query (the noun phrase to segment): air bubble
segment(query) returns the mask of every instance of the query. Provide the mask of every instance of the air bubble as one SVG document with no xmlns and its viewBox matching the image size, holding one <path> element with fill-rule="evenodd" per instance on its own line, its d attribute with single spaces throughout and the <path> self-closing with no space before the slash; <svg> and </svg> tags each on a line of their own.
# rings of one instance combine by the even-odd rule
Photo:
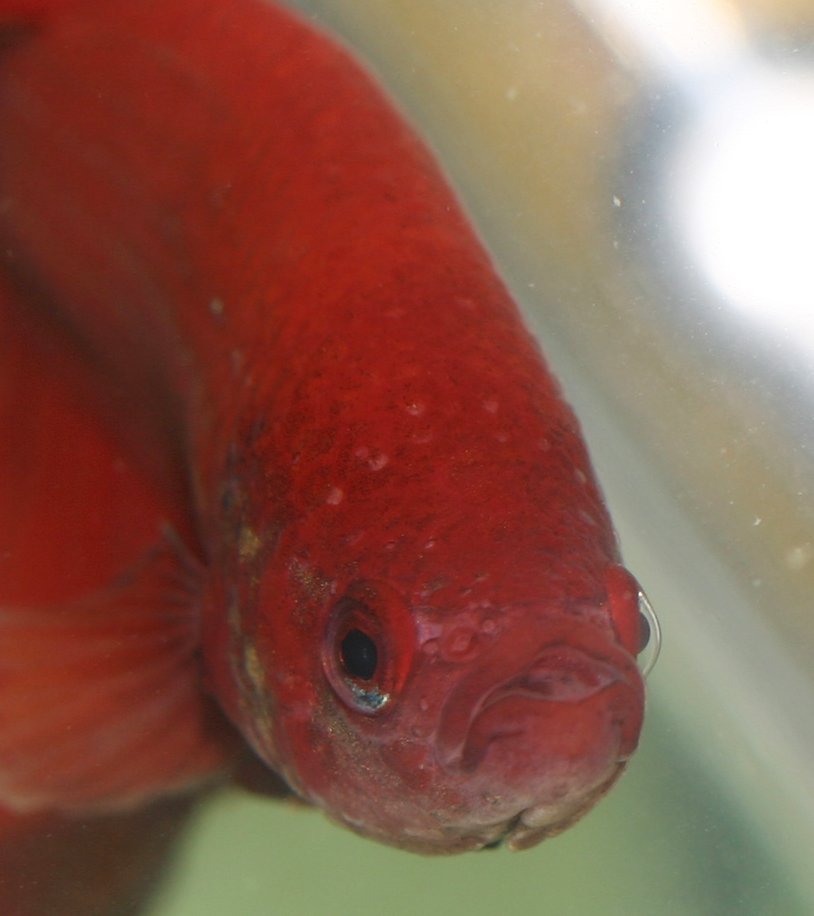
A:
<svg viewBox="0 0 814 916">
<path fill-rule="evenodd" d="M 639 590 L 639 610 L 642 626 L 642 634 L 648 636 L 646 643 L 638 656 L 637 661 L 643 677 L 647 677 L 653 669 L 660 654 L 662 639 L 660 624 L 656 615 L 645 593 Z"/>
</svg>

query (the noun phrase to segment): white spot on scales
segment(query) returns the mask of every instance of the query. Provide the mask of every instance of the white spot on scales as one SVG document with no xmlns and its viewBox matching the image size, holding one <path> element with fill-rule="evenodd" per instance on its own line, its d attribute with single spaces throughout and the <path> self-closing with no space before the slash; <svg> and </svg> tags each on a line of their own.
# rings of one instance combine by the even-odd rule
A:
<svg viewBox="0 0 814 916">
<path fill-rule="evenodd" d="M 325 501 L 328 505 L 337 505 L 341 503 L 344 498 L 344 491 L 340 488 L 335 486 L 330 488 Z"/>
</svg>

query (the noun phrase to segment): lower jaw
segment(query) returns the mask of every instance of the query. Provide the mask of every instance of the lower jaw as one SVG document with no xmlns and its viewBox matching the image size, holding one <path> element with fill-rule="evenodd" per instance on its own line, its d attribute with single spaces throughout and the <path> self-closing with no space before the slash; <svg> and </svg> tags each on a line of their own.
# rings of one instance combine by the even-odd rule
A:
<svg viewBox="0 0 814 916">
<path fill-rule="evenodd" d="M 565 794 L 557 798 L 531 805 L 511 817 L 492 824 L 484 824 L 461 831 L 460 848 L 476 849 L 503 846 L 514 851 L 528 849 L 551 837 L 555 836 L 567 829 L 589 811 L 607 792 L 622 773 L 626 762 L 619 760 L 599 775 L 593 786 L 574 795 Z"/>
<path fill-rule="evenodd" d="M 579 798 L 573 799 L 566 798 L 558 802 L 533 805 L 522 812 L 508 824 L 502 841 L 510 850 L 521 850 L 529 848 L 564 831 L 589 811 L 607 792 L 621 774 L 625 766 L 624 761 L 614 765 L 610 772 L 593 788 L 587 793 L 580 794 Z"/>
<path fill-rule="evenodd" d="M 434 836 L 418 831 L 412 835 L 407 831 L 402 832 L 397 839 L 380 837 L 388 843 L 424 855 L 451 854 L 503 846 L 513 851 L 528 849 L 565 830 L 586 814 L 609 789 L 624 769 L 624 760 L 614 764 L 600 776 L 595 785 L 587 791 L 581 791 L 577 797 L 564 796 L 558 799 L 529 806 L 513 816 L 494 823 L 455 827 L 440 828 Z"/>
</svg>

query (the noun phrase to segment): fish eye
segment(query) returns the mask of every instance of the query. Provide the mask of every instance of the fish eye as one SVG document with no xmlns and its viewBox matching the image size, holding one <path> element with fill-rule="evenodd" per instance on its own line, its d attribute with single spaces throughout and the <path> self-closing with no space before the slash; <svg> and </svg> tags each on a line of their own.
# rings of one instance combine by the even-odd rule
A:
<svg viewBox="0 0 814 916">
<path fill-rule="evenodd" d="M 401 689 L 412 667 L 416 645 L 415 626 L 410 609 L 399 592 L 387 583 L 377 580 L 357 580 L 350 583 L 342 596 L 338 598 L 328 610 L 322 646 L 322 665 L 325 676 L 335 695 L 350 711 L 370 715 L 379 714 L 388 708 Z"/>
<path fill-rule="evenodd" d="M 369 714 L 378 712 L 386 706 L 390 699 L 387 657 L 383 624 L 374 610 L 368 603 L 345 596 L 334 606 L 329 623 L 323 655 L 323 665 L 327 678 L 335 692 L 346 705 L 357 711 Z"/>
</svg>

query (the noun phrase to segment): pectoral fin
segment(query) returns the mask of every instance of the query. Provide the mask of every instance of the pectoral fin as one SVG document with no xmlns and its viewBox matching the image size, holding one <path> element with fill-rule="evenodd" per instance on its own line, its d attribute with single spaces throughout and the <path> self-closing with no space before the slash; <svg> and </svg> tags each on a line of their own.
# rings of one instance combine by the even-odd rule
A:
<svg viewBox="0 0 814 916">
<path fill-rule="evenodd" d="M 174 792 L 215 776 L 232 757 L 235 738 L 200 687 L 195 571 L 180 545 L 169 536 L 134 567 L 100 591 L 62 606 L 0 608 L 0 802 L 18 812 L 51 809 L 66 811 L 108 810 L 135 805 L 157 794 Z"/>
</svg>

